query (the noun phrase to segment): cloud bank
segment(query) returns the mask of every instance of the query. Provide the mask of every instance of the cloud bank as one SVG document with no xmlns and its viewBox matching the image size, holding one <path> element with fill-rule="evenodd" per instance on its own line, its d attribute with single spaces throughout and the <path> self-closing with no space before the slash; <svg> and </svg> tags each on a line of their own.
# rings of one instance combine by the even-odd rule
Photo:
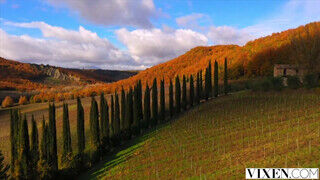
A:
<svg viewBox="0 0 320 180">
<path fill-rule="evenodd" d="M 66 7 L 75 12 L 85 19 L 96 24 L 107 25 L 111 25 L 132 26 L 136 27 L 149 28 L 153 26 L 150 20 L 150 18 L 156 17 L 158 11 L 155 7 L 153 0 L 98 0 L 48 0 L 49 3 L 55 6 L 61 7 Z"/>
<path fill-rule="evenodd" d="M 115 66 L 122 66 L 127 67 L 139 65 L 132 59 L 130 55 L 125 52 L 120 50 L 114 46 L 105 38 L 100 38 L 97 34 L 85 29 L 81 25 L 78 30 L 79 31 L 68 30 L 61 27 L 57 27 L 49 25 L 43 22 L 32 22 L 30 23 L 7 23 L 13 26 L 28 28 L 37 28 L 41 30 L 44 38 L 36 38 L 25 35 L 19 35 L 21 36 L 7 34 L 4 30 L 0 29 L 1 45 L 0 53 L 2 57 L 28 62 L 56 65 L 56 66 L 73 67 L 81 68 L 84 67 L 96 67 L 103 68 Z"/>
</svg>

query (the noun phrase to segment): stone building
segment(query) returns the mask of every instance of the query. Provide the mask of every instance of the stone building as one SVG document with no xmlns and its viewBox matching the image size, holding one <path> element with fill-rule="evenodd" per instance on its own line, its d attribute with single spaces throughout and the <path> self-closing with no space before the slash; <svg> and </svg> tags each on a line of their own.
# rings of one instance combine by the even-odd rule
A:
<svg viewBox="0 0 320 180">
<path fill-rule="evenodd" d="M 297 65 L 281 64 L 275 64 L 274 67 L 274 77 L 282 77 L 293 76 L 297 76 L 301 78 L 305 75 L 306 72 L 304 68 L 298 67 Z"/>
</svg>

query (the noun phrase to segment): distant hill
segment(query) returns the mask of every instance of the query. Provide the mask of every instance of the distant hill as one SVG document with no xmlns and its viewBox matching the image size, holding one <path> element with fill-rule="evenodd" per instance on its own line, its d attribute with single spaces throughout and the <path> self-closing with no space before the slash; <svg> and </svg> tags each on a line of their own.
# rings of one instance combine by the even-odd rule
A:
<svg viewBox="0 0 320 180">
<path fill-rule="evenodd" d="M 116 81 L 127 78 L 138 73 L 134 71 L 120 71 L 112 70 L 90 69 L 74 69 L 64 68 L 47 65 L 41 65 L 25 63 L 17 62 L 19 61 L 8 60 L 0 57 L 0 89 L 6 89 L 8 90 L 12 89 L 27 90 L 40 89 L 46 87 L 54 87 L 62 85 L 82 85 L 100 83 L 108 83 Z"/>
<path fill-rule="evenodd" d="M 140 72 L 136 75 L 126 79 L 113 83 L 110 87 L 104 89 L 110 89 L 111 92 L 122 86 L 131 86 L 138 80 L 147 81 L 150 83 L 155 78 L 164 78 L 167 83 L 176 76 L 195 74 L 200 70 L 205 69 L 209 61 L 213 61 L 217 60 L 219 64 L 219 73 L 223 75 L 223 67 L 224 59 L 227 58 L 228 60 L 229 75 L 231 79 L 247 78 L 261 76 L 269 76 L 273 74 L 273 65 L 278 63 L 293 64 L 298 64 L 306 67 L 311 70 L 320 71 L 320 22 L 315 22 L 307 24 L 307 25 L 277 33 L 251 41 L 243 46 L 233 45 L 221 45 L 205 47 L 196 47 L 178 57 Z"/>
</svg>

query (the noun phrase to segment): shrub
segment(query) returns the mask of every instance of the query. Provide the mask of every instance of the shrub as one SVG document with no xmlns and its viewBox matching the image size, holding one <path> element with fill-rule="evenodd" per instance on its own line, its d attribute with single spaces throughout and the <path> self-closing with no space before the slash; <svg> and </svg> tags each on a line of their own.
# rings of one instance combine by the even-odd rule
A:
<svg viewBox="0 0 320 180">
<path fill-rule="evenodd" d="M 319 80 L 316 74 L 307 74 L 304 78 L 303 83 L 305 88 L 306 87 L 308 89 L 314 88 L 318 86 L 319 84 Z"/>
<path fill-rule="evenodd" d="M 14 103 L 12 98 L 10 96 L 6 96 L 4 100 L 2 102 L 2 107 L 9 107 L 13 106 L 13 102 Z"/>
<path fill-rule="evenodd" d="M 253 91 L 268 91 L 272 89 L 272 83 L 269 78 L 263 78 L 265 79 L 258 80 L 251 82 L 251 85 L 250 86 Z"/>
<path fill-rule="evenodd" d="M 272 79 L 271 77 L 272 88 L 273 90 L 280 91 L 283 89 L 283 81 L 281 77 L 273 77 Z"/>
<path fill-rule="evenodd" d="M 26 97 L 27 96 L 20 96 L 19 100 L 18 104 L 19 102 L 19 105 L 24 105 L 28 103 L 28 101 Z"/>
<path fill-rule="evenodd" d="M 294 89 L 299 89 L 297 88 L 301 87 L 301 83 L 298 77 L 296 76 L 288 76 L 287 83 L 289 88 Z"/>
</svg>

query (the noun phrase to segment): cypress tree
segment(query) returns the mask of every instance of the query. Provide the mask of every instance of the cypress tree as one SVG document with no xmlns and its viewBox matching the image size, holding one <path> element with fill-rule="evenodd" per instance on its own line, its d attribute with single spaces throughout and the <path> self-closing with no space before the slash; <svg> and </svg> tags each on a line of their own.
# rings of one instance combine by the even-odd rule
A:
<svg viewBox="0 0 320 180">
<path fill-rule="evenodd" d="M 115 92 L 115 119 L 114 124 L 115 122 L 114 126 L 115 130 L 115 134 L 118 140 L 120 133 L 120 111 L 119 102 L 119 98 L 117 92 Z"/>
<path fill-rule="evenodd" d="M 161 121 L 164 121 L 165 119 L 165 86 L 164 79 L 162 79 L 160 85 L 160 117 Z"/>
<path fill-rule="evenodd" d="M 156 77 L 153 81 L 152 92 L 152 126 L 156 126 L 158 119 L 158 95 L 157 84 L 157 80 Z"/>
<path fill-rule="evenodd" d="M 124 126 L 126 115 L 126 95 L 124 90 L 122 86 L 121 95 L 121 113 L 120 126 L 121 134 L 123 134 L 125 127 L 124 129 L 125 124 Z"/>
<path fill-rule="evenodd" d="M 101 138 L 103 138 L 107 135 L 105 134 L 106 132 L 105 126 L 106 120 L 106 107 L 105 109 L 106 104 L 105 97 L 104 98 L 104 94 L 103 91 L 100 95 L 100 126 L 101 134 Z"/>
<path fill-rule="evenodd" d="M 19 119 L 18 110 L 14 109 L 15 110 L 10 110 L 10 133 L 11 151 L 11 173 L 13 174 L 15 170 L 15 164 L 18 159 L 18 151 L 19 127 Z"/>
<path fill-rule="evenodd" d="M 176 113 L 179 114 L 181 110 L 181 90 L 179 76 L 176 77 L 175 88 L 175 97 L 176 107 L 175 105 L 176 109 Z"/>
<path fill-rule="evenodd" d="M 62 131 L 63 137 L 63 144 L 62 157 L 62 161 L 64 164 L 66 160 L 70 160 L 70 159 L 72 155 L 71 137 L 70 129 L 69 118 L 68 106 L 65 102 L 63 105 L 63 133 Z"/>
<path fill-rule="evenodd" d="M 169 105 L 170 117 L 173 117 L 174 113 L 174 104 L 173 89 L 173 85 L 172 80 L 170 80 L 169 93 Z"/>
<path fill-rule="evenodd" d="M 111 119 L 110 117 L 111 121 L 110 123 L 111 127 L 111 139 L 114 139 L 115 135 L 115 128 L 114 126 L 115 122 L 114 124 L 115 119 L 114 110 L 114 98 L 112 94 L 111 97 L 111 102 L 109 103 L 111 103 L 110 107 L 111 105 L 110 111 Z"/>
<path fill-rule="evenodd" d="M 91 103 L 90 116 L 90 127 L 91 139 L 92 145 L 94 149 L 95 152 L 99 153 L 100 143 L 100 135 L 99 128 L 98 107 L 97 103 L 93 96 L 92 97 Z"/>
<path fill-rule="evenodd" d="M 197 75 L 196 84 L 196 99 L 195 97 L 196 103 L 198 103 L 199 105 L 200 101 L 200 74 L 198 71 Z"/>
<path fill-rule="evenodd" d="M 202 74 L 202 70 L 200 70 L 199 75 L 199 98 L 200 100 L 203 99 L 203 85 Z"/>
<path fill-rule="evenodd" d="M 56 112 L 54 103 L 53 102 L 51 106 L 49 103 L 49 124 L 48 129 L 49 133 L 49 150 L 48 148 L 49 153 L 48 158 L 49 156 L 48 163 L 51 167 L 50 170 L 51 168 L 54 172 L 58 170 L 58 166 L 57 145 L 56 126 L 56 119 L 55 114 Z"/>
<path fill-rule="evenodd" d="M 189 99 L 190 107 L 192 107 L 194 102 L 194 86 L 193 75 L 190 75 L 190 82 L 189 95 Z"/>
<path fill-rule="evenodd" d="M 9 177 L 7 173 L 10 167 L 8 166 L 10 165 L 5 165 L 4 162 L 4 157 L 1 150 L 0 151 L 0 179 L 8 179 Z"/>
<path fill-rule="evenodd" d="M 17 169 L 18 173 L 18 178 L 21 179 L 29 179 L 31 176 L 31 160 L 30 147 L 28 129 L 28 125 L 26 115 L 24 115 L 24 118 L 21 124 L 20 131 L 20 138 L 19 157 L 19 164 Z"/>
<path fill-rule="evenodd" d="M 50 167 L 48 162 L 50 153 L 49 150 L 49 143 L 50 145 L 49 138 L 49 128 L 47 124 L 45 123 L 45 119 L 43 115 L 42 128 L 42 136 L 40 144 L 40 159 L 38 167 L 38 174 L 37 174 L 40 178 L 41 179 L 52 179 L 52 172 L 50 172 Z"/>
<path fill-rule="evenodd" d="M 42 136 L 40 144 L 40 160 L 46 162 L 47 162 L 49 154 L 48 149 L 49 139 L 48 139 L 49 137 L 48 126 L 45 122 L 45 119 L 43 115 L 42 128 Z"/>
<path fill-rule="evenodd" d="M 183 75 L 183 79 L 182 90 L 182 106 L 183 110 L 186 110 L 187 108 L 187 90 L 186 85 L 187 87 L 186 83 L 186 79 L 185 75 Z"/>
<path fill-rule="evenodd" d="M 126 139 L 130 139 L 131 137 L 131 126 L 133 122 L 133 104 L 132 93 L 132 89 L 130 86 L 130 89 L 128 93 L 127 94 L 127 99 L 126 97 L 127 102 L 126 107 L 126 117 L 125 130 L 126 134 L 125 132 Z"/>
<path fill-rule="evenodd" d="M 208 88 L 209 92 L 208 90 L 209 94 L 208 97 L 212 97 L 212 89 L 213 91 L 212 84 L 212 69 L 211 60 L 209 61 L 208 70 Z"/>
<path fill-rule="evenodd" d="M 84 110 L 79 97 L 77 97 L 77 128 L 78 146 L 78 154 L 82 155 L 84 151 L 85 147 L 85 137 L 84 120 Z"/>
<path fill-rule="evenodd" d="M 146 83 L 145 93 L 144 98 L 144 114 L 143 112 L 144 118 L 143 118 L 144 120 L 144 127 L 146 130 L 149 126 L 151 116 L 150 105 L 150 90 L 148 84 Z"/>
<path fill-rule="evenodd" d="M 209 97 L 209 91 L 210 93 L 209 86 L 209 70 L 210 69 L 206 68 L 205 75 L 205 88 L 204 97 L 206 101 Z"/>
<path fill-rule="evenodd" d="M 32 125 L 31 142 L 31 147 L 32 163 L 32 167 L 35 168 L 36 168 L 38 162 L 40 157 L 39 156 L 39 147 L 38 130 L 37 125 L 34 118 L 34 115 L 32 115 Z"/>
<path fill-rule="evenodd" d="M 139 124 L 141 120 L 142 122 L 143 117 L 143 113 L 142 98 L 142 85 L 141 80 L 139 80 L 137 85 L 138 87 L 137 91 L 138 95 L 138 112 Z M 139 125 L 139 130 L 140 128 L 140 123 Z"/>
<path fill-rule="evenodd" d="M 108 103 L 109 102 L 105 101 L 104 106 L 104 112 L 102 113 L 106 114 L 104 116 L 104 124 L 103 122 L 104 127 L 104 131 L 102 139 L 103 147 L 106 151 L 108 151 L 110 146 L 110 140 L 109 136 L 110 138 L 109 131 L 110 127 L 109 122 L 109 108 Z"/>
<path fill-rule="evenodd" d="M 136 135 L 140 134 L 140 130 L 139 125 L 140 125 L 139 104 L 140 99 L 139 98 L 139 91 L 138 93 L 139 89 L 138 84 L 136 84 L 133 92 L 134 99 L 133 104 L 134 104 L 133 107 L 133 131 L 134 135 Z"/>
<path fill-rule="evenodd" d="M 218 77 L 218 65 L 217 61 L 215 61 L 214 68 L 214 97 L 217 97 L 219 93 L 218 90 L 219 92 Z"/>
<path fill-rule="evenodd" d="M 228 85 L 228 73 L 227 62 L 227 58 L 225 58 L 224 67 L 224 92 L 226 96 L 228 93 L 229 88 Z"/>
</svg>

